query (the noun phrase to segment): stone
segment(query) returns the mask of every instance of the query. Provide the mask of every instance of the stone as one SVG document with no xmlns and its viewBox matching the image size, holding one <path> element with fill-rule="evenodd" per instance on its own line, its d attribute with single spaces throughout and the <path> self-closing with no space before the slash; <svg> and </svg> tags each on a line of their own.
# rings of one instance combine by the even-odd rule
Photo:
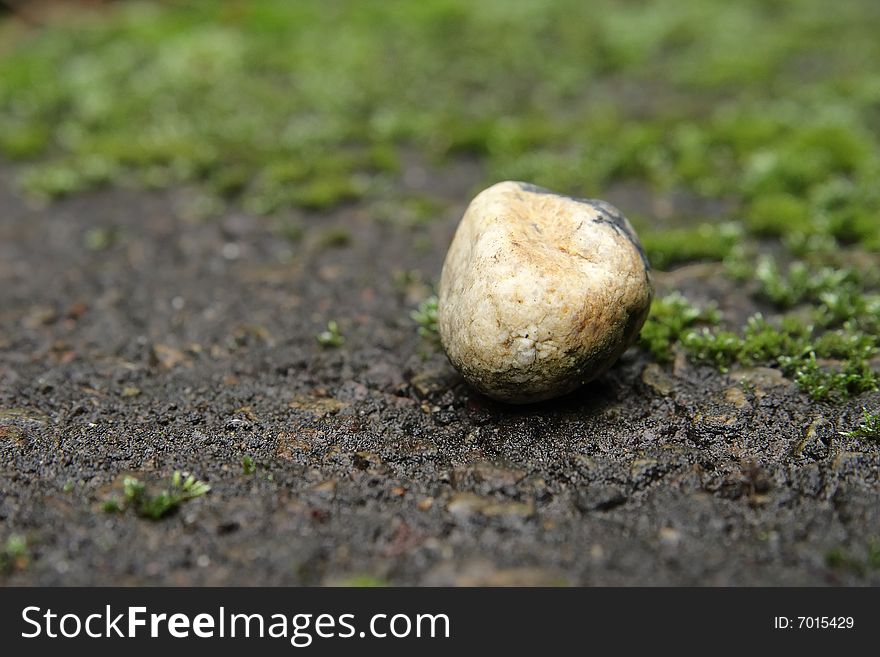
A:
<svg viewBox="0 0 880 657">
<path fill-rule="evenodd" d="M 575 501 L 575 507 L 583 513 L 587 513 L 593 511 L 599 511 L 603 512 L 610 511 L 626 503 L 628 498 L 625 492 L 617 486 L 599 483 L 593 483 L 578 492 Z"/>
<path fill-rule="evenodd" d="M 675 385 L 674 381 L 663 369 L 658 363 L 649 363 L 644 369 L 642 373 L 642 382 L 661 396 L 669 396 L 674 389 Z"/>
<path fill-rule="evenodd" d="M 724 398 L 727 403 L 739 409 L 742 409 L 750 406 L 746 393 L 741 386 L 731 386 L 724 391 Z"/>
<path fill-rule="evenodd" d="M 788 387 L 794 387 L 794 382 L 786 378 L 780 370 L 766 367 L 753 367 L 755 368 L 742 369 L 731 374 L 730 378 L 742 385 L 747 385 L 755 398 L 759 400 L 767 396 L 768 392 L 773 388 Z"/>
<path fill-rule="evenodd" d="M 497 501 L 490 497 L 479 496 L 473 493 L 466 492 L 454 494 L 447 505 L 447 511 L 453 516 L 460 518 L 466 518 L 478 515 L 489 517 L 527 518 L 533 515 L 535 511 L 533 502 Z"/>
<path fill-rule="evenodd" d="M 815 460 L 821 460 L 828 456 L 830 448 L 833 443 L 834 435 L 834 428 L 831 422 L 825 418 L 820 416 L 813 420 L 806 429 L 803 436 L 796 444 L 792 450 L 792 456 L 797 457 L 803 456 Z"/>
<path fill-rule="evenodd" d="M 306 411 L 320 418 L 337 414 L 342 410 L 348 407 L 348 404 L 338 399 L 331 397 L 314 397 L 302 395 L 297 395 L 288 404 L 289 408 Z"/>
<path fill-rule="evenodd" d="M 473 387 L 490 397 L 508 403 L 532 403 L 563 395 L 604 373 L 636 339 L 649 311 L 653 290 L 650 266 L 633 228 L 617 209 L 602 201 L 567 197 L 530 184 L 509 181 L 496 184 L 480 193 L 471 203 L 458 226 L 443 267 L 439 289 L 438 328 L 442 344 L 452 364 Z"/>
</svg>

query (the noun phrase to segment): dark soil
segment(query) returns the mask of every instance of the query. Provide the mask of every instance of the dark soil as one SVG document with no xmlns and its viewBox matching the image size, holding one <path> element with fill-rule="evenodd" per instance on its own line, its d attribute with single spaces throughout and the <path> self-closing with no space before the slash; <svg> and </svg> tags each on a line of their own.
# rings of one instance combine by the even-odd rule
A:
<svg viewBox="0 0 880 657">
<path fill-rule="evenodd" d="M 325 216 L 301 217 L 307 228 L 300 243 L 280 237 L 279 221 L 233 214 L 216 221 L 185 220 L 178 209 L 184 193 L 102 191 L 32 210 L 12 191 L 10 170 L 0 176 L 0 540 L 17 533 L 27 539 L 28 555 L 7 564 L 0 578 L 4 584 L 324 584 L 328 583 L 642 585 L 879 584 L 880 445 L 839 434 L 858 425 L 862 406 L 879 401 L 876 393 L 842 404 L 815 404 L 771 369 L 725 375 L 684 361 L 662 367 L 634 348 L 601 380 L 562 400 L 531 407 L 506 407 L 483 398 L 465 386 L 432 341 L 419 337 L 409 314 L 437 278 L 452 231 L 471 192 L 469 170 L 463 167 L 438 175 L 435 193 L 457 201 L 425 231 L 372 221 L 370 207 L 354 205 Z M 213 488 L 159 522 L 101 509 L 104 500 L 119 495 L 123 476 L 133 474 L 153 488 L 177 471 L 190 471 Z M 683 289 L 696 301 L 714 298 L 731 317 L 751 313 L 750 301 L 710 265 L 697 265 L 657 277 L 660 289 Z M 346 340 L 340 348 L 322 348 L 314 337 L 336 319 Z M 320 236 L 339 227 L 349 232 L 348 244 L 328 246 Z M 252 456 L 257 471 L 247 475 L 241 461 Z"/>
</svg>

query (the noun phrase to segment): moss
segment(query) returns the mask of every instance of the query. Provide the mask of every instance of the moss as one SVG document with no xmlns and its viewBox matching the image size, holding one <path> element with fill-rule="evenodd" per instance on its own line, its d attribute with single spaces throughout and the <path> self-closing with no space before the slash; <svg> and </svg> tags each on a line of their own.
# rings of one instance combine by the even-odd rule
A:
<svg viewBox="0 0 880 657">
<path fill-rule="evenodd" d="M 744 330 L 742 343 L 736 359 L 740 363 L 747 366 L 766 364 L 778 366 L 780 357 L 791 355 L 798 356 L 810 350 L 809 341 L 813 333 L 812 328 L 804 324 L 796 317 L 783 318 L 776 324 L 765 319 L 763 315 L 757 314 L 748 319 Z"/>
<path fill-rule="evenodd" d="M 420 303 L 417 310 L 412 311 L 411 318 L 419 325 L 418 332 L 423 337 L 427 337 L 436 338 L 438 333 L 437 321 L 438 299 L 436 295 L 432 295 Z"/>
<path fill-rule="evenodd" d="M 377 220 L 400 229 L 416 230 L 424 227 L 432 221 L 444 215 L 442 204 L 435 199 L 428 196 L 409 196 L 379 203 L 374 205 L 372 215 Z"/>
<path fill-rule="evenodd" d="M 678 264 L 703 260 L 721 261 L 729 256 L 740 238 L 740 231 L 736 225 L 731 223 L 717 224 L 705 223 L 692 228 L 683 228 L 642 232 L 641 240 L 651 263 L 655 268 L 664 270 Z"/>
<path fill-rule="evenodd" d="M 342 335 L 338 323 L 334 320 L 330 320 L 327 325 L 327 329 L 317 334 L 316 339 L 321 346 L 327 348 L 332 348 L 341 347 L 344 343 L 346 339 Z"/>
<path fill-rule="evenodd" d="M 15 124 L 11 122 L 4 126 L 0 127 L 0 153 L 13 160 L 26 160 L 38 155 L 48 147 L 50 132 L 48 127 L 37 123 L 25 124 Z"/>
<path fill-rule="evenodd" d="M 866 294 L 853 284 L 843 284 L 837 288 L 824 290 L 818 296 L 818 303 L 815 308 L 814 315 L 816 322 L 823 326 L 838 326 L 850 323 L 869 333 L 877 334 L 880 304 L 876 295 Z"/>
<path fill-rule="evenodd" d="M 669 349 L 651 350 L 662 360 L 678 341 L 694 362 L 710 365 L 723 372 L 737 364 L 744 366 L 764 365 L 779 368 L 814 400 L 840 399 L 877 389 L 880 384 L 880 376 L 871 363 L 880 351 L 880 332 L 878 328 L 880 299 L 869 290 L 877 284 L 877 276 L 870 271 L 826 266 L 814 267 L 805 262 L 793 261 L 783 273 L 775 260 L 763 257 L 756 268 L 756 295 L 780 309 L 798 308 L 793 313 L 770 320 L 759 314 L 753 315 L 739 331 L 721 327 L 683 328 L 669 334 Z M 657 328 L 651 325 L 648 336 L 655 335 Z"/>
<path fill-rule="evenodd" d="M 880 570 L 880 542 L 875 539 L 870 539 L 866 546 L 855 546 L 849 549 L 842 546 L 835 547 L 827 551 L 825 555 L 825 563 L 827 567 L 836 570 L 847 570 L 859 576 L 865 576 L 869 570 Z"/>
<path fill-rule="evenodd" d="M 323 177 L 319 179 L 311 180 L 295 188 L 292 194 L 292 200 L 294 204 L 307 209 L 316 210 L 325 210 L 345 202 L 357 200 L 361 196 L 362 188 L 355 179 L 350 176 L 341 175 L 334 177 Z"/>
<path fill-rule="evenodd" d="M 761 237 L 768 237 L 781 238 L 794 231 L 804 233 L 811 228 L 809 205 L 801 199 L 789 194 L 770 194 L 757 198 L 752 202 L 745 215 L 744 220 L 750 232 Z"/>
<path fill-rule="evenodd" d="M 863 421 L 858 427 L 851 431 L 842 433 L 848 437 L 861 438 L 867 438 L 873 440 L 880 440 L 880 413 L 869 412 L 866 407 L 863 411 Z"/>
<path fill-rule="evenodd" d="M 288 220 L 281 223 L 278 229 L 279 234 L 292 243 L 297 243 L 301 241 L 305 233 L 305 229 L 299 222 Z"/>
<path fill-rule="evenodd" d="M 880 541 L 874 539 L 869 543 L 868 550 L 868 566 L 875 570 L 880 570 Z"/>
<path fill-rule="evenodd" d="M 726 372 L 732 363 L 736 362 L 743 347 L 743 340 L 735 333 L 728 331 L 710 331 L 707 327 L 697 331 L 691 331 L 683 336 L 682 343 L 692 360 L 699 363 L 710 364 L 722 372 Z"/>
<path fill-rule="evenodd" d="M 818 364 L 815 353 L 811 352 L 807 358 L 781 358 L 784 369 L 792 373 L 798 386 L 815 401 L 844 398 L 877 389 L 880 378 L 864 360 L 856 359 L 844 361 L 840 367 L 823 367 Z"/>
<path fill-rule="evenodd" d="M 220 168 L 216 171 L 208 183 L 212 193 L 222 198 L 229 199 L 234 199 L 240 196 L 246 189 L 250 181 L 250 174 L 246 167 L 233 165 Z"/>
<path fill-rule="evenodd" d="M 202 481 L 196 480 L 194 476 L 176 470 L 171 479 L 165 487 L 155 493 L 148 491 L 147 486 L 137 478 L 129 476 L 123 479 L 122 499 L 111 498 L 105 501 L 101 507 L 106 513 L 118 513 L 130 508 L 139 516 L 152 520 L 159 520 L 174 512 L 186 501 L 205 495 L 211 490 L 209 485 Z"/>
<path fill-rule="evenodd" d="M 825 553 L 825 563 L 828 568 L 835 570 L 848 570 L 858 575 L 865 575 L 865 565 L 859 560 L 853 557 L 847 550 L 842 547 L 836 547 Z"/>
<path fill-rule="evenodd" d="M 779 309 L 790 309 L 801 303 L 820 301 L 823 295 L 839 293 L 841 289 L 855 290 L 854 286 L 858 280 L 858 274 L 854 270 L 829 267 L 814 268 L 802 261 L 792 262 L 784 272 L 774 259 L 766 257 L 759 260 L 754 275 L 760 285 L 758 292 L 759 297 L 771 302 Z"/>
<path fill-rule="evenodd" d="M 349 245 L 352 240 L 351 233 L 345 228 L 338 227 L 325 230 L 318 238 L 317 246 L 319 249 L 340 248 Z"/>
<path fill-rule="evenodd" d="M 13 533 L 8 536 L 0 550 L 0 572 L 7 572 L 24 570 L 29 565 L 31 558 L 31 554 L 27 539 L 24 535 L 17 533 Z"/>
<path fill-rule="evenodd" d="M 640 333 L 640 345 L 647 350 L 660 362 L 669 362 L 673 356 L 673 348 L 685 331 L 697 324 L 716 324 L 720 319 L 720 315 L 715 307 L 700 308 L 692 304 L 679 293 L 673 293 L 664 297 L 653 300 L 648 318 Z"/>
<path fill-rule="evenodd" d="M 811 200 L 817 217 L 816 223 L 821 231 L 832 236 L 838 241 L 844 244 L 862 243 L 869 248 L 877 248 L 880 231 L 877 218 L 880 211 L 880 193 L 876 189 L 876 185 L 856 183 L 845 177 L 837 177 L 823 182 L 811 191 Z"/>
<path fill-rule="evenodd" d="M 97 252 L 104 251 L 109 249 L 116 244 L 120 237 L 118 229 L 111 227 L 107 228 L 93 228 L 87 231 L 83 241 L 85 248 L 90 251 Z"/>
<path fill-rule="evenodd" d="M 789 129 L 773 148 L 757 152 L 752 156 L 751 164 L 744 181 L 747 194 L 753 197 L 763 194 L 804 194 L 834 175 L 851 175 L 867 168 L 873 156 L 869 145 L 871 141 L 869 135 L 861 135 L 859 130 L 852 125 L 812 121 L 795 129 Z"/>
<path fill-rule="evenodd" d="M 877 389 L 880 384 L 880 375 L 871 367 L 871 360 L 879 350 L 877 337 L 847 329 L 819 334 L 812 326 L 806 326 L 795 318 L 789 318 L 777 324 L 766 321 L 761 315 L 751 317 L 741 334 L 727 330 L 704 328 L 698 331 L 692 330 L 682 336 L 681 343 L 694 362 L 711 365 L 724 372 L 734 364 L 749 366 L 766 365 L 780 368 L 785 374 L 792 377 L 797 385 L 814 400 L 844 398 Z M 820 364 L 819 359 L 832 360 Z"/>
</svg>

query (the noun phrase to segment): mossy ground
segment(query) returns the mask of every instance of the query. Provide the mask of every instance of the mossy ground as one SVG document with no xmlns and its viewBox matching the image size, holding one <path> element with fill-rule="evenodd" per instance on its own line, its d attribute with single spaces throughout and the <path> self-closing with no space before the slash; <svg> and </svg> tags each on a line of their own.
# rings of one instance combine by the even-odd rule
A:
<svg viewBox="0 0 880 657">
<path fill-rule="evenodd" d="M 47 12 L 34 21 L 0 18 L 0 154 L 3 158 L 0 376 L 0 449 L 4 450 L 3 537 L 27 545 L 27 559 L 7 557 L 1 575 L 52 583 L 97 568 L 96 580 L 224 582 L 249 572 L 256 581 L 524 582 L 860 582 L 876 580 L 878 446 L 869 418 L 878 412 L 880 309 L 880 164 L 880 5 L 869 0 L 744 2 L 536 1 L 312 2 L 115 2 L 94 11 Z M 635 222 L 656 271 L 658 296 L 640 343 L 610 375 L 569 400 L 515 412 L 474 396 L 450 371 L 431 336 L 434 308 L 429 299 L 454 224 L 474 191 L 503 178 L 527 180 L 559 191 L 613 201 Z M 192 471 L 213 489 L 158 523 L 100 511 L 101 501 L 122 493 L 125 475 L 154 486 L 177 470 Z M 120 553 L 130 540 L 155 544 L 142 564 Z"/>
</svg>

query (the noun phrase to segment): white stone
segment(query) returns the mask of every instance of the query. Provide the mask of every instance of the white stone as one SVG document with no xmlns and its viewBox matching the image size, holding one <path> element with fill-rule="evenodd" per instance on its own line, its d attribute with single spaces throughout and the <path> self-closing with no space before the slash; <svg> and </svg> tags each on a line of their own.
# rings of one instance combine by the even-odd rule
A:
<svg viewBox="0 0 880 657">
<path fill-rule="evenodd" d="M 631 224 L 612 206 L 602 201 L 566 197 L 529 184 L 509 181 L 496 184 L 480 193 L 470 204 L 456 232 L 445 261 L 439 289 L 438 325 L 441 341 L 451 361 L 469 383 L 488 396 L 510 403 L 531 403 L 562 395 L 604 373 L 636 339 L 647 315 L 653 291 L 649 265 Z"/>
</svg>

